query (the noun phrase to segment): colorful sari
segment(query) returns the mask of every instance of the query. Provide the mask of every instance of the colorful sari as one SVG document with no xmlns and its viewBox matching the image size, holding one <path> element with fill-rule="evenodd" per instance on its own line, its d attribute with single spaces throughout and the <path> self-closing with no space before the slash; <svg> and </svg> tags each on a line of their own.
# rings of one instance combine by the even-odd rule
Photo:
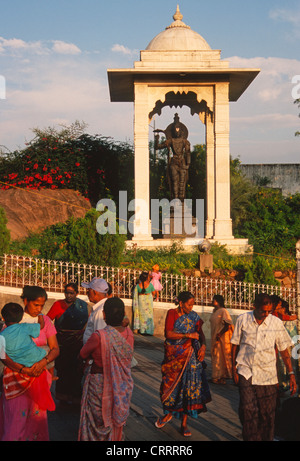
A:
<svg viewBox="0 0 300 461">
<path fill-rule="evenodd" d="M 57 331 L 57 339 L 60 350 L 60 354 L 55 361 L 55 367 L 57 371 L 58 380 L 56 383 L 56 398 L 69 400 L 76 399 L 80 399 L 81 395 L 81 388 L 82 372 L 79 368 L 78 356 L 83 343 L 83 338 L 84 328 L 88 319 L 88 310 L 86 302 L 77 297 L 74 303 L 68 307 L 65 301 L 61 300 L 54 303 L 47 315 L 53 320 L 55 318 L 55 327 Z"/>
<path fill-rule="evenodd" d="M 210 318 L 211 330 L 211 352 L 212 374 L 212 380 L 219 380 L 232 378 L 232 363 L 231 352 L 232 350 L 231 339 L 233 332 L 233 323 L 229 312 L 225 308 L 221 307 L 214 310 Z M 228 326 L 228 330 L 221 336 L 219 341 L 216 340 L 216 335 L 221 332 L 226 323 Z"/>
<path fill-rule="evenodd" d="M 165 414 L 172 412 L 174 416 L 179 417 L 183 414 L 187 414 L 195 418 L 202 412 L 207 412 L 206 403 L 211 402 L 211 397 L 205 371 L 206 363 L 198 361 L 197 354 L 200 346 L 199 341 L 187 339 L 174 340 L 166 339 L 164 344 L 165 350 L 165 354 L 161 369 L 162 371 L 162 380 L 160 392 L 161 400 Z M 185 314 L 179 317 L 175 321 L 173 331 L 177 333 L 186 334 L 191 333 L 196 331 L 203 334 L 201 328 L 203 322 L 196 312 L 191 311 L 189 314 Z"/>
<path fill-rule="evenodd" d="M 146 289 L 145 294 L 141 294 L 141 288 L 137 284 L 134 290 L 133 299 L 133 309 L 134 317 L 133 326 L 133 330 L 138 330 L 142 334 L 154 335 L 153 307 L 153 296 L 152 294 L 155 290 L 151 282 Z"/>
<path fill-rule="evenodd" d="M 103 368 L 103 373 L 88 374 L 85 380 L 82 398 L 78 441 L 119 441 L 123 440 L 123 429 L 129 414 L 132 391 L 133 391 L 133 380 L 131 374 L 131 362 L 133 354 L 133 349 L 116 329 L 110 326 L 106 326 L 104 330 L 97 330 L 96 333 L 100 335 L 101 341 L 101 352 Z"/>
</svg>

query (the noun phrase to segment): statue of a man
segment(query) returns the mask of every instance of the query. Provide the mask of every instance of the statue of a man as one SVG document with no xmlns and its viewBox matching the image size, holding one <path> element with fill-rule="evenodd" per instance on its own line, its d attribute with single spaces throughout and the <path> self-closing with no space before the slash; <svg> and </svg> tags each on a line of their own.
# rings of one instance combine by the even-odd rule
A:
<svg viewBox="0 0 300 461">
<path fill-rule="evenodd" d="M 155 134 L 155 143 L 154 147 L 156 150 L 166 148 L 168 149 L 168 155 L 167 178 L 171 195 L 171 199 L 179 199 L 182 201 L 185 199 L 186 189 L 188 178 L 188 172 L 191 160 L 190 145 L 189 141 L 187 139 L 188 131 L 185 125 L 180 122 L 177 112 L 174 117 L 174 122 L 168 126 L 166 130 L 154 130 L 155 133 L 162 132 L 166 135 L 166 141 L 159 143 L 159 135 Z"/>
</svg>

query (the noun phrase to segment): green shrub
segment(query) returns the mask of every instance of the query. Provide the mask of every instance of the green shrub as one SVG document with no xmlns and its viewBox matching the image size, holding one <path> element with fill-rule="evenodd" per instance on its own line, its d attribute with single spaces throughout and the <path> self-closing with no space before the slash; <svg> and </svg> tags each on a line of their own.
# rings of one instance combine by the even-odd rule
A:
<svg viewBox="0 0 300 461">
<path fill-rule="evenodd" d="M 10 232 L 7 227 L 8 220 L 7 219 L 6 214 L 4 209 L 0 207 L 0 236 L 1 234 L 0 243 L 0 255 L 4 255 L 3 254 L 8 252 L 9 251 L 10 237 Z"/>
<path fill-rule="evenodd" d="M 256 256 L 252 264 L 248 266 L 245 276 L 244 281 L 252 283 L 270 285 L 279 285 L 279 282 L 275 279 L 273 270 L 271 265 L 267 259 L 261 256 Z"/>
<path fill-rule="evenodd" d="M 39 234 L 33 234 L 29 237 L 21 241 L 13 242 L 10 248 L 11 252 L 26 256 L 31 256 L 36 255 L 36 257 L 49 260 L 58 260 L 74 262 L 83 264 L 116 266 L 120 265 L 125 245 L 126 235 L 120 235 L 118 232 L 118 224 L 116 227 L 117 233 L 114 235 L 109 233 L 102 235 L 97 232 L 96 224 L 100 214 L 95 209 L 91 209 L 86 213 L 85 217 L 78 219 L 71 218 L 65 223 L 60 223 L 50 226 Z"/>
</svg>

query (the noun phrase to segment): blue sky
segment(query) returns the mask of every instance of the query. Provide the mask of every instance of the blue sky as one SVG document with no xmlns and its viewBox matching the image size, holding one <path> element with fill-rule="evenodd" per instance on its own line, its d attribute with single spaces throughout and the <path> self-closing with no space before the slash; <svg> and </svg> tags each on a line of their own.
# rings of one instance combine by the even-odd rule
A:
<svg viewBox="0 0 300 461">
<path fill-rule="evenodd" d="M 139 60 L 139 50 L 145 49 L 151 39 L 170 24 L 178 2 L 185 23 L 202 35 L 213 49 L 221 49 L 221 58 L 229 61 L 231 67 L 247 67 L 260 68 L 261 72 L 241 98 L 230 106 L 231 121 L 230 148 L 232 157 L 239 157 L 243 163 L 277 163 L 300 162 L 300 139 L 294 136 L 295 131 L 300 130 L 299 110 L 293 102 L 291 81 L 294 75 L 300 75 L 299 43 L 300 39 L 300 2 L 295 0 L 277 1 L 266 0 L 246 2 L 234 0 L 207 2 L 201 0 L 163 1 L 129 0 L 125 1 L 77 0 L 0 0 L 0 75 L 4 77 L 6 85 L 5 99 L 0 99 L 0 144 L 11 150 L 24 146 L 33 136 L 31 129 L 72 123 L 76 120 L 86 121 L 88 133 L 114 137 L 115 141 L 133 140 L 133 105 L 129 103 L 110 103 L 107 75 L 107 68 L 132 68 L 134 61 Z M 197 117 L 191 117 L 188 111 L 184 109 L 179 114 L 182 121 L 189 127 L 190 135 L 191 144 L 204 143 L 204 128 Z M 173 118 L 173 111 L 166 109 L 162 117 L 155 120 L 156 127 L 164 128 Z"/>
</svg>

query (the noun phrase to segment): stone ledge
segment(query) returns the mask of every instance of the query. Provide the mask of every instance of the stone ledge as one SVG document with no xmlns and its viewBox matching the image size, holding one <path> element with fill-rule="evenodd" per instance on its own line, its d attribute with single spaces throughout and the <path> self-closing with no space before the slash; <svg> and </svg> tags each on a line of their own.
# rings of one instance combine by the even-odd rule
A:
<svg viewBox="0 0 300 461">
<path fill-rule="evenodd" d="M 175 304 L 169 303 L 154 302 L 154 326 L 155 324 L 154 336 L 164 337 L 164 328 L 166 315 L 168 310 L 175 307 Z M 18 288 L 0 286 L 0 311 L 5 304 L 9 302 L 16 302 L 23 305 L 21 298 L 22 289 Z M 210 339 L 210 324 L 209 319 L 213 309 L 213 307 L 207 306 L 194 306 L 194 311 L 198 313 L 204 322 L 203 327 L 203 331 L 207 339 Z M 50 308 L 55 301 L 60 299 L 64 299 L 64 293 L 57 293 L 47 292 L 48 298 L 43 309 L 43 313 L 46 315 Z M 125 306 L 126 315 L 132 323 L 132 299 L 123 299 Z M 237 316 L 247 311 L 244 310 L 234 309 L 228 309 L 234 323 L 235 323 Z M 87 296 L 83 295 L 79 295 L 80 298 L 88 302 Z"/>
</svg>

